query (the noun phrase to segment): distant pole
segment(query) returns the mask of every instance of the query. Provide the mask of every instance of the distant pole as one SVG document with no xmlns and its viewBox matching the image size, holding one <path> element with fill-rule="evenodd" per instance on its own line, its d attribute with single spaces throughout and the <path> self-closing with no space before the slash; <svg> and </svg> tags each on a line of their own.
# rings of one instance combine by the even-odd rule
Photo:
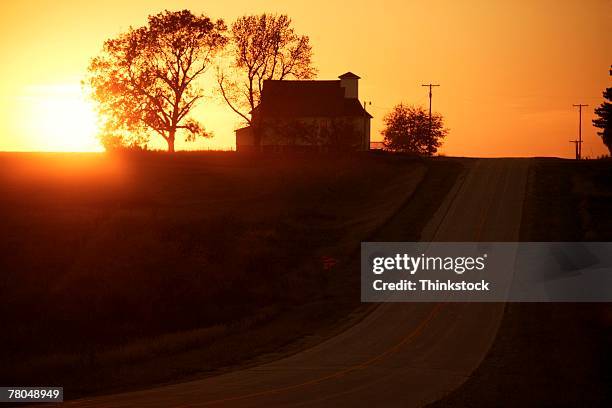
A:
<svg viewBox="0 0 612 408">
<path fill-rule="evenodd" d="M 579 118 L 578 135 L 578 140 L 572 141 L 572 143 L 575 143 L 576 147 L 576 160 L 581 160 L 582 142 L 583 144 L 582 137 L 582 108 L 589 106 L 586 104 L 575 104 L 571 105 L 574 107 L 578 107 Z"/>
<path fill-rule="evenodd" d="M 422 84 L 421 86 L 430 88 L 429 89 L 429 135 L 431 138 L 432 134 L 432 87 L 438 87 L 441 85 L 437 84 L 433 84 L 429 83 L 430 84 Z"/>
</svg>

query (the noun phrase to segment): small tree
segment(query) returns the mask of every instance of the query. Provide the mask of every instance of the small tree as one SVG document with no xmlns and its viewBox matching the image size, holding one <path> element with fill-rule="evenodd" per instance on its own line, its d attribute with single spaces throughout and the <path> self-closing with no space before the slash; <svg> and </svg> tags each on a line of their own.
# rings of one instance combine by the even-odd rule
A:
<svg viewBox="0 0 612 408">
<path fill-rule="evenodd" d="M 394 107 L 393 110 L 384 117 L 384 123 L 385 127 L 382 133 L 384 137 L 384 145 L 388 150 L 430 155 L 435 154 L 442 143 L 442 139 L 447 135 L 448 129 L 444 128 L 442 115 L 436 113 L 432 114 L 431 123 L 428 112 L 423 108 L 399 104 Z"/>
<path fill-rule="evenodd" d="M 160 135 L 167 143 L 169 152 L 174 152 L 177 130 L 186 130 L 186 141 L 193 141 L 197 136 L 210 137 L 201 124 L 188 116 L 203 94 L 196 82 L 211 64 L 214 57 L 227 41 L 223 34 L 226 28 L 222 19 L 214 22 L 204 15 L 196 16 L 187 10 L 174 12 L 167 11 L 148 17 L 148 25 L 137 29 L 130 28 L 127 32 L 105 42 L 101 55 L 93 59 L 89 67 L 89 75 L 85 83 L 91 87 L 93 100 L 97 102 L 99 113 L 104 123 L 103 134 L 121 135 L 118 139 L 130 144 L 146 141 L 151 131 Z"/>
<path fill-rule="evenodd" d="M 130 134 L 124 135 L 120 133 L 112 133 L 102 132 L 97 136 L 102 146 L 107 152 L 130 151 L 142 151 L 147 149 L 147 143 L 148 139 L 145 135 L 139 134 Z"/>
<path fill-rule="evenodd" d="M 595 109 L 595 114 L 599 117 L 593 120 L 593 125 L 602 130 L 598 132 L 598 134 L 612 155 L 612 128 L 611 130 L 612 122 L 612 88 L 608 87 L 603 93 L 604 101 L 599 107 Z M 610 75 L 612 75 L 612 68 L 610 71 Z"/>
<path fill-rule="evenodd" d="M 308 36 L 298 35 L 291 26 L 291 19 L 285 15 L 262 14 L 257 16 L 244 16 L 237 19 L 232 25 L 230 38 L 231 42 L 231 60 L 228 67 L 219 69 L 217 78 L 221 93 L 228 106 L 247 123 L 251 125 L 251 118 L 248 114 L 259 104 L 264 80 L 282 80 L 288 78 L 305 79 L 312 78 L 316 72 L 312 65 L 312 49 L 310 45 Z"/>
</svg>

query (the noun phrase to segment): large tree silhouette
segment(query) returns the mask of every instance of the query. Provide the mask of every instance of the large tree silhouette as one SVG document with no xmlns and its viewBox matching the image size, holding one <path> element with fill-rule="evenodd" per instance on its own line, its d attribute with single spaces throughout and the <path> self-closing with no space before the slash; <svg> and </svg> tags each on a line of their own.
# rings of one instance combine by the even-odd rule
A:
<svg viewBox="0 0 612 408">
<path fill-rule="evenodd" d="M 291 25 L 291 19 L 285 15 L 262 14 L 257 16 L 244 16 L 237 19 L 232 25 L 230 38 L 231 44 L 229 66 L 220 68 L 217 77 L 222 96 L 233 111 L 239 115 L 246 123 L 251 124 L 251 118 L 249 114 L 259 103 L 264 80 L 282 80 L 287 78 L 304 79 L 312 78 L 316 72 L 312 65 L 312 49 L 310 45 L 308 36 L 296 34 Z"/>
<path fill-rule="evenodd" d="M 593 125 L 598 128 L 603 129 L 598 134 L 612 155 L 612 128 L 611 130 L 612 122 L 612 88 L 608 87 L 603 93 L 604 101 L 599 107 L 595 109 L 595 114 L 599 117 L 593 120 Z M 610 75 L 612 75 L 612 67 L 610 70 Z"/>
<path fill-rule="evenodd" d="M 103 135 L 112 140 L 137 144 L 147 140 L 152 132 L 161 136 L 167 143 L 168 151 L 173 152 L 178 131 L 183 130 L 187 141 L 192 141 L 199 136 L 209 137 L 203 126 L 188 115 L 204 93 L 197 80 L 207 70 L 216 55 L 224 46 L 227 40 L 224 34 L 226 27 L 223 20 L 214 21 L 203 15 L 197 16 L 186 10 L 174 12 L 167 11 L 148 17 L 148 25 L 136 29 L 130 28 L 127 32 L 105 42 L 101 55 L 91 61 L 86 82 L 91 87 L 93 99 L 97 102 L 100 115 L 104 123 Z"/>
<path fill-rule="evenodd" d="M 384 117 L 384 123 L 385 127 L 382 133 L 384 137 L 384 144 L 387 149 L 397 151 L 428 155 L 433 155 L 442 144 L 442 139 L 448 134 L 448 129 L 444 128 L 443 119 L 442 115 L 436 113 L 432 114 L 430 127 L 430 120 L 428 112 L 423 108 L 399 104 L 394 107 L 391 112 Z"/>
</svg>

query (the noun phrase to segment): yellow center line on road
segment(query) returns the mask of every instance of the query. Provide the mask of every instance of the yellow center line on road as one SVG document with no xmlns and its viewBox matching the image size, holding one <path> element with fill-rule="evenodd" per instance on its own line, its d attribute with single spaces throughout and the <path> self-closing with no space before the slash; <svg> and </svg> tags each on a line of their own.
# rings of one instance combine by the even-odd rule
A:
<svg viewBox="0 0 612 408">
<path fill-rule="evenodd" d="M 183 405 L 179 407 L 206 406 L 230 402 L 256 397 L 271 395 L 293 390 L 308 386 L 317 384 L 330 379 L 341 377 L 351 372 L 363 369 L 385 358 L 399 350 L 403 346 L 421 333 L 427 324 L 439 314 L 443 304 L 440 303 L 435 305 L 426 317 L 419 324 L 416 328 L 405 336 L 397 343 L 380 354 L 366 361 L 349 367 L 343 370 L 338 371 L 331 374 L 303 382 L 283 387 L 274 388 L 258 392 L 232 397 L 202 402 L 203 403 Z"/>
<path fill-rule="evenodd" d="M 372 380 L 358 386 L 339 392 L 328 394 L 314 401 L 308 401 L 307 403 L 299 404 L 292 404 L 292 406 L 296 406 L 310 404 L 329 400 L 343 395 L 347 395 L 356 392 L 380 382 L 393 374 L 388 374 L 388 375 Z M 493 193 L 491 201 L 489 200 L 481 219 L 481 222 L 477 224 L 475 231 L 475 239 L 477 242 L 480 238 L 485 221 L 496 198 Z M 448 214 L 450 208 L 454 202 L 456 197 L 463 187 L 466 177 L 462 181 L 462 182 L 451 201 L 451 205 L 446 209 L 445 213 L 437 227 L 434 236 L 436 236 L 439 228 Z M 504 174 L 503 189 L 501 197 L 502 197 L 506 194 L 508 187 L 509 175 L 509 167 L 505 166 L 503 174 Z M 494 178 L 490 175 L 487 180 L 487 184 Z M 437 304 L 437 306 L 442 306 L 442 304 Z"/>
<path fill-rule="evenodd" d="M 405 335 L 400 341 L 381 353 L 361 363 L 353 365 L 345 369 L 334 372 L 330 374 L 299 383 L 231 397 L 199 402 L 195 404 L 191 404 L 176 406 L 181 407 L 208 406 L 259 397 L 269 396 L 318 384 L 328 380 L 341 377 L 352 372 L 366 368 L 388 357 L 398 351 L 405 345 L 416 337 L 420 335 L 428 324 L 439 315 L 445 303 L 437 303 L 434 306 L 423 320 L 410 332 Z M 482 214 L 480 222 L 476 225 L 475 236 L 478 240 L 482 234 L 483 228 L 491 208 L 496 198 L 493 194 Z M 375 381 L 371 381 L 366 384 L 326 396 L 330 398 L 350 393 L 363 388 L 368 385 L 372 385 Z M 454 202 L 456 197 L 463 188 L 467 175 L 462 181 L 437 228 L 442 224 Z M 509 169 L 505 167 L 502 196 L 506 193 Z M 438 229 L 436 229 L 434 237 L 438 234 Z M 476 167 L 481 164 L 479 162 Z"/>
<path fill-rule="evenodd" d="M 394 353 L 411 340 L 422 332 L 429 322 L 431 322 L 440 312 L 445 303 L 437 303 L 427 316 L 419 324 L 416 328 L 405 336 L 397 343 L 380 354 L 364 362 L 330 374 L 307 381 L 283 387 L 274 388 L 262 391 L 226 398 L 208 401 L 197 404 L 197 406 L 207 406 L 235 401 L 257 397 L 272 395 L 287 391 L 293 390 L 308 386 L 315 385 L 324 381 L 341 377 L 351 372 L 365 368 L 381 360 Z M 482 215 L 480 223 L 476 224 L 475 235 L 477 241 L 480 238 L 485 221 L 496 198 L 494 194 L 488 202 Z M 465 177 L 460 186 L 440 222 L 439 227 L 445 219 L 457 196 L 462 189 Z M 509 168 L 504 166 L 503 196 L 507 190 Z M 343 391 L 336 395 L 341 395 L 348 394 L 364 387 L 362 386 Z M 185 405 L 181 407 L 190 407 L 195 405 Z M 490 176 L 489 181 L 495 177 Z M 335 397 L 335 394 L 328 397 Z M 368 385 L 372 385 L 369 381 Z"/>
</svg>

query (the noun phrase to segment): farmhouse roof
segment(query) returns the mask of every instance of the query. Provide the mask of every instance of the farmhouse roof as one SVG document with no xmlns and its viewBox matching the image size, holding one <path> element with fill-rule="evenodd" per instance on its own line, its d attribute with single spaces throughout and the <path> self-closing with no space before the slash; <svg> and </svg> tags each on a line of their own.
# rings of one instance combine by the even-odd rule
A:
<svg viewBox="0 0 612 408">
<path fill-rule="evenodd" d="M 359 76 L 349 71 L 349 72 L 346 73 L 338 77 L 341 79 L 361 79 Z"/>
<path fill-rule="evenodd" d="M 340 80 L 265 80 L 263 87 L 260 105 L 252 112 L 256 115 L 261 115 L 266 118 L 277 117 L 295 118 L 300 117 L 346 117 L 365 116 L 372 117 L 361 105 L 357 99 L 345 98 L 345 91 L 340 85 Z"/>
</svg>

